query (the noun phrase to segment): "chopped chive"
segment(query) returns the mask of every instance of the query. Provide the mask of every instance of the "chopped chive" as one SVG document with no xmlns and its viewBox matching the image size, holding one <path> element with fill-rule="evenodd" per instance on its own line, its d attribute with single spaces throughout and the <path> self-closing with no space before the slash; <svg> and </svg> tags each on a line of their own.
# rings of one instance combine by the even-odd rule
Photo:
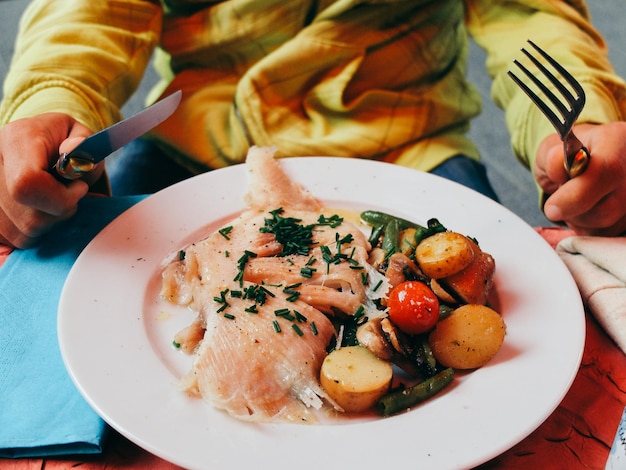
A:
<svg viewBox="0 0 626 470">
<path fill-rule="evenodd" d="M 255 258 L 258 256 L 256 253 L 246 250 L 245 250 L 243 254 L 238 261 L 238 272 L 233 281 L 238 281 L 240 285 L 243 285 L 243 282 L 245 266 L 250 258 Z"/>
<path fill-rule="evenodd" d="M 223 318 L 232 319 L 230 320 L 235 319 L 235 316 L 231 314 L 227 313 L 225 313 Z"/>
<path fill-rule="evenodd" d="M 276 239 L 282 246 L 282 250 L 279 256 L 288 256 L 293 254 L 300 255 L 308 255 L 312 241 L 312 237 L 314 225 L 300 225 L 301 219 L 280 216 L 284 209 L 280 208 L 269 212 L 272 218 L 265 219 L 265 225 L 258 230 L 262 233 L 273 233 Z"/>
<path fill-rule="evenodd" d="M 306 317 L 302 314 L 296 310 L 294 310 L 295 317 L 297 321 L 301 323 L 305 323 L 308 321 Z"/>
<path fill-rule="evenodd" d="M 227 259 L 230 255 L 230 254 L 228 250 L 225 250 L 225 256 Z"/>
<path fill-rule="evenodd" d="M 240 290 L 232 290 L 230 293 L 231 297 L 236 298 L 242 298 L 243 294 L 244 293 Z"/>
<path fill-rule="evenodd" d="M 331 228 L 335 228 L 343 223 L 343 218 L 336 214 L 333 215 L 329 217 L 324 217 L 326 216 L 322 215 L 318 218 L 317 225 L 323 225 L 330 226 Z"/>
<path fill-rule="evenodd" d="M 286 300 L 290 302 L 295 302 L 299 297 L 300 296 L 300 292 L 293 289 L 294 287 L 298 287 L 302 284 L 301 283 L 297 283 L 287 287 L 282 291 L 289 296 L 287 296 Z"/>
<path fill-rule="evenodd" d="M 383 282 L 382 278 L 381 280 L 378 281 L 378 282 L 373 289 L 374 292 L 378 290 L 382 284 Z"/>
<path fill-rule="evenodd" d="M 301 276 L 307 278 L 311 278 L 316 270 L 315 268 L 306 267 L 302 267 L 304 268 L 301 268 L 300 273 Z"/>
<path fill-rule="evenodd" d="M 278 321 L 275 320 L 272 322 L 275 332 L 280 333 L 281 331 L 280 325 L 279 325 Z"/>
<path fill-rule="evenodd" d="M 317 335 L 318 333 L 317 327 L 314 321 L 312 323 L 311 321 L 310 327 L 314 335 Z"/>
<path fill-rule="evenodd" d="M 282 285 L 282 283 L 267 283 L 264 281 L 262 281 L 262 285 L 264 285 L 274 287 L 281 287 Z"/>
<path fill-rule="evenodd" d="M 217 231 L 221 234 L 219 235 L 221 235 L 228 240 L 230 240 L 229 233 L 233 230 L 233 226 L 227 226 Z"/>
<path fill-rule="evenodd" d="M 363 316 L 364 312 L 365 309 L 364 309 L 363 305 L 360 305 L 356 311 L 353 316 L 354 316 L 355 319 L 358 319 Z"/>
<path fill-rule="evenodd" d="M 174 340 L 173 342 L 172 340 L 172 344 L 174 348 L 179 349 L 181 346 L 182 345 L 178 342 Z"/>
<path fill-rule="evenodd" d="M 179 261 L 183 261 L 184 260 L 186 256 L 186 252 L 184 250 L 180 250 L 178 253 L 178 259 Z"/>
<path fill-rule="evenodd" d="M 310 258 L 309 259 L 305 265 L 308 266 L 310 266 L 316 262 L 316 258 L 312 257 Z"/>
<path fill-rule="evenodd" d="M 300 337 L 304 335 L 304 334 L 297 324 L 293 323 L 291 326 L 292 328 Z"/>
<path fill-rule="evenodd" d="M 369 283 L 369 273 L 365 272 L 361 273 L 361 280 L 363 285 L 368 285 Z"/>
<path fill-rule="evenodd" d="M 274 311 L 274 314 L 277 316 L 283 316 L 290 313 L 290 310 L 287 308 L 281 308 L 283 309 L 278 309 Z"/>
<path fill-rule="evenodd" d="M 270 296 L 271 297 L 275 297 L 275 295 L 270 291 L 265 288 L 266 287 L 261 286 L 260 288 L 265 294 Z"/>
<path fill-rule="evenodd" d="M 257 305 L 255 304 L 254 304 L 249 307 L 245 308 L 244 310 L 249 313 L 254 313 L 254 314 L 258 313 Z"/>
</svg>

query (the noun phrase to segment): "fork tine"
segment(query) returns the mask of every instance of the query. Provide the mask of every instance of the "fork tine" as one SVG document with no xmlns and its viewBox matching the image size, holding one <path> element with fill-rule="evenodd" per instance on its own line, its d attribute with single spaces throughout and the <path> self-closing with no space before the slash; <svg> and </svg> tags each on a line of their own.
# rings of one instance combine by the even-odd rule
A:
<svg viewBox="0 0 626 470">
<path fill-rule="evenodd" d="M 522 69 L 533 82 L 548 98 L 558 110 L 564 118 L 569 114 L 570 114 L 575 103 L 575 101 L 570 92 L 550 71 L 525 49 L 522 49 L 522 51 L 540 71 L 555 87 L 568 103 L 570 108 L 566 107 L 558 97 L 540 80 L 520 63 L 516 61 L 516 65 Z"/>
<path fill-rule="evenodd" d="M 550 107 L 545 104 L 543 100 L 513 73 L 508 70 L 508 74 L 514 81 L 528 96 L 532 101 L 543 113 L 553 125 L 561 137 L 564 135 L 567 130 L 563 122 Z M 545 87 L 542 83 L 538 82 L 536 78 L 520 63 L 514 59 L 514 63 L 545 92 L 553 97 L 559 103 L 558 99 L 548 90 L 543 90 Z"/>
<path fill-rule="evenodd" d="M 555 70 L 557 70 L 573 89 L 577 95 L 577 99 L 580 103 L 581 109 L 585 102 L 585 95 L 584 90 L 578 81 L 558 62 L 537 45 L 532 41 L 528 39 L 528 42 L 542 57 L 548 61 Z"/>
<path fill-rule="evenodd" d="M 533 81 L 546 95 L 557 108 L 564 118 L 573 122 L 576 118 L 584 105 L 584 93 L 576 97 L 571 92 L 562 82 L 535 57 L 523 48 L 522 51 L 542 73 L 555 87 L 567 102 L 569 106 L 569 108 L 564 105 L 560 99 L 555 96 L 552 92 L 547 89 L 544 84 L 532 75 L 528 75 Z M 545 52 L 541 51 L 542 56 L 547 57 L 550 63 L 557 64 L 556 71 L 565 70 L 549 56 Z M 576 88 L 582 90 L 578 82 Z M 578 98 L 582 95 L 582 100 Z"/>
</svg>

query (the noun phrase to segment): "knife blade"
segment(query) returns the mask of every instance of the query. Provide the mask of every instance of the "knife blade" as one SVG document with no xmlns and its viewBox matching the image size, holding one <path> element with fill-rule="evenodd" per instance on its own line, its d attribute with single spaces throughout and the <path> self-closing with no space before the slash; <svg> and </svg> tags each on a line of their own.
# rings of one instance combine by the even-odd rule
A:
<svg viewBox="0 0 626 470">
<path fill-rule="evenodd" d="M 168 118 L 177 109 L 183 93 L 179 90 L 133 115 L 115 124 L 88 137 L 70 152 L 60 155 L 51 171 L 63 180 L 74 180 L 93 170 L 97 163 L 128 143 L 144 134 Z"/>
</svg>

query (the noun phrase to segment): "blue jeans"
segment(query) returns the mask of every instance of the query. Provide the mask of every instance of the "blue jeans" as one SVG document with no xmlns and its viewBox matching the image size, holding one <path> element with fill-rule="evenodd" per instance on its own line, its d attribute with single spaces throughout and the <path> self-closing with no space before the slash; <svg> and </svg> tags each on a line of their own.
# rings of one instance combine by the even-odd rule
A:
<svg viewBox="0 0 626 470">
<path fill-rule="evenodd" d="M 150 194 L 192 176 L 193 173 L 182 167 L 168 157 L 151 141 L 144 139 L 137 139 L 126 146 L 121 152 L 107 167 L 113 195 L 118 196 L 127 195 Z M 433 170 L 431 173 L 462 184 L 498 201 L 498 198 L 487 177 L 486 170 L 482 164 L 463 155 L 458 155 L 448 160 Z"/>
</svg>

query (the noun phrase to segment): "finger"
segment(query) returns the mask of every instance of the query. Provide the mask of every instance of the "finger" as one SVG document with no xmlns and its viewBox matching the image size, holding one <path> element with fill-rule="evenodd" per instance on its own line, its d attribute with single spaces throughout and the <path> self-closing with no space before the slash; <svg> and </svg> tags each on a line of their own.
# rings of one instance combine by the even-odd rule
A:
<svg viewBox="0 0 626 470">
<path fill-rule="evenodd" d="M 551 147 L 547 150 L 545 155 L 541 162 L 541 168 L 535 168 L 535 176 L 536 180 L 544 191 L 549 194 L 551 194 L 558 190 L 558 188 L 568 180 L 567 174 L 565 170 L 563 162 L 564 158 L 564 154 L 562 144 L 560 143 Z"/>
<path fill-rule="evenodd" d="M 59 148 L 59 154 L 64 155 L 62 154 L 68 153 L 78 146 L 84 139 L 85 141 L 86 135 L 81 137 L 71 137 L 67 139 L 62 142 Z"/>
<path fill-rule="evenodd" d="M 24 176 L 21 181 L 17 181 L 10 186 L 10 193 L 13 199 L 21 204 L 59 219 L 64 219 L 69 217 L 75 212 L 78 201 L 86 195 L 89 190 L 89 186 L 86 182 L 79 180 L 64 182 L 57 180 L 49 171 L 41 172 Z"/>
</svg>

